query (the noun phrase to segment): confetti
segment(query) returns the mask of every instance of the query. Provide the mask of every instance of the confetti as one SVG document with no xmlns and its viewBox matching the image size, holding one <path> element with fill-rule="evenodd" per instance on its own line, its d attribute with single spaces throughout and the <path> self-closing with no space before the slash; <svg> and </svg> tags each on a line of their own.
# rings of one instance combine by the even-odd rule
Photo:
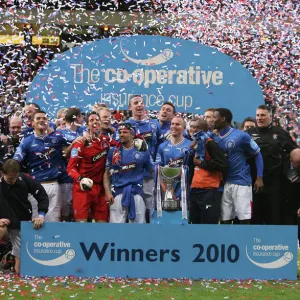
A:
<svg viewBox="0 0 300 300">
<path fill-rule="evenodd" d="M 186 0 L 178 1 L 171 0 L 157 1 L 124 1 L 132 17 L 132 25 L 129 29 L 126 13 L 118 11 L 120 1 L 104 1 L 100 5 L 97 1 L 92 4 L 78 1 L 56 1 L 56 7 L 47 16 L 49 23 L 45 25 L 46 10 L 54 8 L 47 7 L 47 1 L 36 2 L 35 6 L 30 6 L 31 1 L 8 1 L 1 1 L 1 13 L 3 21 L 0 29 L 3 35 L 7 31 L 6 26 L 11 27 L 12 31 L 19 31 L 18 23 L 32 22 L 40 25 L 36 28 L 30 28 L 24 29 L 25 40 L 23 44 L 12 44 L 1 47 L 0 56 L 0 76 L 1 106 L 0 122 L 10 114 L 17 110 L 17 106 L 31 97 L 26 92 L 37 72 L 42 71 L 53 58 L 63 57 L 68 61 L 68 57 L 63 53 L 67 48 L 80 55 L 80 48 L 74 47 L 99 38 L 99 27 L 103 27 L 108 16 L 98 15 L 98 10 L 108 10 L 118 15 L 120 21 L 107 34 L 103 33 L 102 37 L 106 37 L 120 31 L 125 35 L 141 34 L 152 28 L 156 28 L 156 33 L 193 41 L 212 47 L 226 54 L 246 67 L 256 79 L 262 89 L 266 103 L 274 109 L 274 116 L 283 127 L 291 131 L 297 139 L 300 135 L 300 109 L 299 48 L 300 38 L 298 30 L 299 24 L 299 6 L 297 1 L 275 1 L 269 0 L 261 1 L 230 1 L 224 5 L 219 1 L 190 1 Z M 48 31 L 57 36 L 61 36 L 61 47 L 48 47 L 44 45 L 37 46 L 28 44 L 26 37 L 33 35 L 42 36 L 44 31 Z M 68 97 L 76 96 L 75 87 L 64 92 L 65 100 L 53 95 L 53 101 L 58 109 L 68 104 Z M 163 9 L 167 12 L 163 15 L 158 14 L 151 18 L 143 18 L 146 10 L 150 15 Z M 176 55 L 180 56 L 180 42 L 175 42 L 171 45 L 177 49 Z M 61 80 L 67 83 L 63 78 L 62 70 L 58 69 L 52 77 L 61 76 Z M 114 55 L 107 55 L 98 59 L 99 64 L 105 59 L 114 59 Z M 41 94 L 35 100 L 39 103 L 46 102 L 45 97 Z M 29 53 L 34 54 L 31 63 L 29 59 Z M 49 83 L 52 79 L 44 77 L 44 81 Z M 87 20 L 84 25 L 79 25 L 81 20 Z M 212 56 L 217 55 L 217 51 L 211 51 Z M 229 66 L 233 65 L 235 61 L 230 61 Z M 91 91 L 85 93 L 90 96 Z M 112 38 L 111 43 L 116 41 Z M 195 57 L 200 55 L 195 53 Z M 118 47 L 117 43 L 114 48 Z"/>
</svg>

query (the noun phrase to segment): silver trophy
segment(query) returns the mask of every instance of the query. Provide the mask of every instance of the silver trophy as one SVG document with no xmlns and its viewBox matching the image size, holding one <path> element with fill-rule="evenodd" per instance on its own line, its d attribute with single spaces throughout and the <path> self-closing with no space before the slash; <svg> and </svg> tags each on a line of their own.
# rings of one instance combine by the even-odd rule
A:
<svg viewBox="0 0 300 300">
<path fill-rule="evenodd" d="M 180 209 L 180 201 L 174 199 L 174 193 L 175 195 L 174 187 L 177 183 L 181 181 L 181 168 L 179 167 L 170 167 L 166 166 L 164 167 L 160 167 L 160 175 L 159 173 L 162 182 L 166 184 L 166 188 L 164 200 L 162 202 L 162 209 L 168 211 L 175 211 Z"/>
</svg>

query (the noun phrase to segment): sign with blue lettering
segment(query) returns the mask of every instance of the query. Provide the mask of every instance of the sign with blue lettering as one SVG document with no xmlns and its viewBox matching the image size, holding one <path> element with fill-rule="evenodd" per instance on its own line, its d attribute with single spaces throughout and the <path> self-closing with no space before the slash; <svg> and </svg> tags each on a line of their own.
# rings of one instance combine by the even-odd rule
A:
<svg viewBox="0 0 300 300">
<path fill-rule="evenodd" d="M 128 100 L 132 94 L 142 94 L 147 108 L 151 110 L 159 110 L 163 102 L 170 101 L 176 106 L 177 111 L 203 114 L 208 107 L 226 107 L 232 110 L 235 121 L 241 121 L 250 115 L 254 116 L 256 107 L 264 103 L 263 94 L 257 82 L 248 70 L 237 61 L 213 48 L 189 41 L 160 36 L 131 36 L 105 39 L 81 45 L 58 55 L 45 66 L 40 71 L 34 79 L 27 95 L 27 101 L 37 103 L 52 116 L 56 114 L 58 110 L 64 107 L 76 106 L 89 111 L 96 102 L 105 104 L 112 108 L 124 110 L 128 108 Z"/>
<path fill-rule="evenodd" d="M 21 258 L 21 274 L 33 276 L 75 276 L 94 277 L 92 276 L 171 278 L 196 278 L 239 279 L 251 278 L 260 279 L 289 279 L 293 280 L 297 278 L 297 226 L 249 226 L 209 225 L 159 225 L 139 224 L 135 225 L 123 224 L 77 223 L 47 223 L 38 231 L 33 229 L 32 223 L 22 221 Z"/>
</svg>

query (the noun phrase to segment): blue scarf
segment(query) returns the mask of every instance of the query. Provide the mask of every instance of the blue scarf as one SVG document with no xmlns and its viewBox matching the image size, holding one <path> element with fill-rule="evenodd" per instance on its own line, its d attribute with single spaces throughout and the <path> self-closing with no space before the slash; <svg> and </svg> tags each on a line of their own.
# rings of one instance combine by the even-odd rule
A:
<svg viewBox="0 0 300 300">
<path fill-rule="evenodd" d="M 136 211 L 135 206 L 134 195 L 138 194 L 142 196 L 143 195 L 143 191 L 142 186 L 141 186 L 129 184 L 122 187 L 115 187 L 112 189 L 114 193 L 114 197 L 115 197 L 120 194 L 122 194 L 121 205 L 127 208 L 128 208 L 128 217 L 131 221 L 132 220 L 136 218 Z"/>
<path fill-rule="evenodd" d="M 194 139 L 197 143 L 195 149 L 195 157 L 199 159 L 204 160 L 205 159 L 206 147 L 205 147 L 207 140 L 213 136 L 215 134 L 211 132 L 207 132 L 199 131 L 193 135 L 193 141 Z"/>
</svg>

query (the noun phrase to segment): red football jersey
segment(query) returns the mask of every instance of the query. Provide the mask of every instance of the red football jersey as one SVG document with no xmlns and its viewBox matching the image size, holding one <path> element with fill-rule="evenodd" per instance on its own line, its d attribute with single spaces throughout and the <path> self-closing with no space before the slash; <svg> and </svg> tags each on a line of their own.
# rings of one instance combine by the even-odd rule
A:
<svg viewBox="0 0 300 300">
<path fill-rule="evenodd" d="M 98 184 L 102 184 L 103 180 L 103 176 L 105 169 L 106 160 L 110 145 L 109 137 L 102 135 L 98 138 L 96 138 L 90 142 L 85 144 L 83 143 L 75 143 L 72 148 L 71 152 L 71 156 L 67 167 L 67 171 L 74 181 L 75 182 L 77 181 L 79 176 L 85 177 L 93 180 L 93 182 Z"/>
</svg>

